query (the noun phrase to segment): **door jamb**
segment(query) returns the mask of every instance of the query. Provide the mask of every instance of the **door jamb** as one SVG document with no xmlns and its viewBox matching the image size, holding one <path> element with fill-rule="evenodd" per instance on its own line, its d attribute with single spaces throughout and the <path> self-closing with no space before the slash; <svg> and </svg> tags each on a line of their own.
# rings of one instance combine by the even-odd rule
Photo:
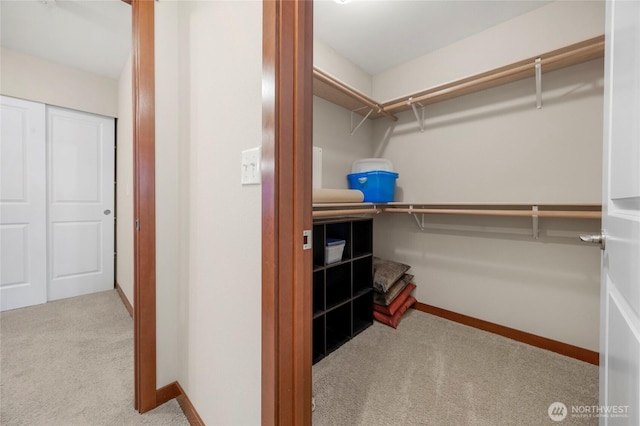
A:
<svg viewBox="0 0 640 426">
<path fill-rule="evenodd" d="M 134 379 L 135 387 L 134 406 L 141 414 L 156 407 L 156 284 L 155 215 L 155 115 L 154 10 L 154 0 L 131 0 L 132 12 L 133 41 L 132 46 L 133 80 L 134 210 Z"/>
<path fill-rule="evenodd" d="M 306 0 L 263 0 L 263 110 L 262 183 L 262 425 L 311 425 L 311 407 L 312 315 L 311 296 L 312 250 L 303 251 L 303 231 L 312 229 L 311 207 L 312 101 L 313 2 Z"/>
</svg>

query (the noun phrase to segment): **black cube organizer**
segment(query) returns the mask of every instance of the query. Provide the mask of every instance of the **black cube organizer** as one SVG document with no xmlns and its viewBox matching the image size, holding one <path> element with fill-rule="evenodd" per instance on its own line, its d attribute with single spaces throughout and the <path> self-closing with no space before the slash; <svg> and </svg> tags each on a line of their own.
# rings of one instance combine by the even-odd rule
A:
<svg viewBox="0 0 640 426">
<path fill-rule="evenodd" d="M 372 305 L 373 301 L 373 277 L 372 230 L 373 222 L 371 218 L 338 218 L 314 222 L 313 237 L 313 364 L 317 362 L 373 323 Z M 334 263 L 326 264 L 327 241 L 344 240 L 344 247 L 341 259 L 339 257 Z"/>
</svg>

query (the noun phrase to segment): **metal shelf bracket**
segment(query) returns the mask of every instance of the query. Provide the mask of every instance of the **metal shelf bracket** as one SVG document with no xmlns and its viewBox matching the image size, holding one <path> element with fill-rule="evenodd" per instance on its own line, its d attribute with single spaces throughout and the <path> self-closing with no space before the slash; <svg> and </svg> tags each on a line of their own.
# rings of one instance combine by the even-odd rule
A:
<svg viewBox="0 0 640 426">
<path fill-rule="evenodd" d="M 542 88 L 542 77 L 541 62 L 541 58 L 536 58 L 535 63 L 535 69 L 536 91 L 536 108 L 541 110 L 542 106 L 542 100 L 541 96 Z"/>
<path fill-rule="evenodd" d="M 532 235 L 535 240 L 539 239 L 539 218 L 537 214 L 537 213 L 539 209 L 537 205 L 533 205 L 532 208 Z"/>
<path fill-rule="evenodd" d="M 362 119 L 354 128 L 354 113 L 363 109 L 368 108 L 366 107 L 362 107 L 351 111 L 351 135 L 353 135 L 363 123 L 364 123 L 374 110 L 370 109 L 368 113 Z"/>
<path fill-rule="evenodd" d="M 418 227 L 419 227 L 420 231 L 424 231 L 425 230 L 424 223 L 424 214 L 420 214 L 421 218 L 419 220 L 418 217 L 418 213 L 408 212 L 408 214 L 412 215 L 415 220 Z M 414 206 L 410 206 L 409 209 L 412 210 Z"/>
<path fill-rule="evenodd" d="M 417 105 L 419 105 L 421 109 L 421 118 L 419 115 L 417 110 L 416 103 L 412 102 L 413 97 L 410 97 L 407 102 L 407 103 L 412 109 L 416 118 L 416 120 L 421 131 L 422 132 L 424 132 L 424 106 L 419 102 L 417 102 Z"/>
</svg>

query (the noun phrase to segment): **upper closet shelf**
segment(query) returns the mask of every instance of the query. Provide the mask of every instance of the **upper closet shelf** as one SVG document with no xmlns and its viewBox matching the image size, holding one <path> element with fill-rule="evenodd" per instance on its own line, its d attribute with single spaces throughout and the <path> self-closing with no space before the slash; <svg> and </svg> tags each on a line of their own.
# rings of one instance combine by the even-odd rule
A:
<svg viewBox="0 0 640 426">
<path fill-rule="evenodd" d="M 314 94 L 333 103 L 366 116 L 373 119 L 385 116 L 396 122 L 395 114 L 405 110 L 438 102 L 530 77 L 536 76 L 536 67 L 539 74 L 603 57 L 604 53 L 604 35 L 596 37 L 511 64 L 458 80 L 441 85 L 381 104 L 369 98 L 323 71 L 314 67 Z"/>
<path fill-rule="evenodd" d="M 327 73 L 315 67 L 313 71 L 314 82 L 313 87 L 313 94 L 333 103 L 372 119 L 384 116 L 394 121 L 398 118 L 383 110 L 383 106 L 373 100 Z"/>
<path fill-rule="evenodd" d="M 555 70 L 599 58 L 604 57 L 604 35 L 602 35 L 546 53 L 482 73 L 442 85 L 388 102 L 383 103 L 384 110 L 394 114 L 411 108 L 411 104 L 418 104 L 422 106 L 443 101 L 500 85 L 509 83 L 536 75 L 536 63 L 540 64 L 539 68 L 542 73 Z"/>
</svg>

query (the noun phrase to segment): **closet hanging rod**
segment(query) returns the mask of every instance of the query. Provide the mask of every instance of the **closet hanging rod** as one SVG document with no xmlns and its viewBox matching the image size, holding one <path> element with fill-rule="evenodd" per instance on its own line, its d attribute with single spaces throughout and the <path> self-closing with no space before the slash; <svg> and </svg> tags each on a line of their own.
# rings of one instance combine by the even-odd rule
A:
<svg viewBox="0 0 640 426">
<path fill-rule="evenodd" d="M 534 211 L 530 210 L 501 210 L 467 209 L 432 209 L 402 208 L 388 207 L 383 211 L 391 213 L 437 214 L 452 215 L 500 216 L 521 217 L 548 217 L 563 218 L 586 219 L 600 219 L 602 215 L 600 211 L 561 211 L 551 210 L 547 211 L 543 210 Z"/>
<path fill-rule="evenodd" d="M 380 104 L 351 88 L 318 68 L 314 67 L 313 70 L 313 77 L 318 80 L 338 90 L 377 112 L 382 114 L 393 121 L 397 121 L 397 117 L 385 110 Z"/>
<path fill-rule="evenodd" d="M 505 201 L 493 202 L 440 202 L 390 202 L 383 205 L 388 208 L 440 208 L 471 208 L 484 209 L 488 207 L 503 208 L 510 207 L 525 208 L 529 208 L 533 206 L 538 206 L 542 208 L 569 208 L 579 210 L 595 210 L 600 211 L 602 207 L 601 203 L 565 202 L 552 203 L 548 202 L 509 202 Z"/>
<path fill-rule="evenodd" d="M 594 38 L 560 49 L 528 59 L 466 78 L 432 88 L 425 91 L 388 102 L 382 105 L 385 111 L 395 113 L 409 108 L 409 97 L 413 103 L 420 102 L 424 105 L 464 95 L 503 84 L 534 76 L 535 72 L 536 58 L 540 58 L 543 73 L 604 56 L 604 36 L 599 36 Z"/>
</svg>

